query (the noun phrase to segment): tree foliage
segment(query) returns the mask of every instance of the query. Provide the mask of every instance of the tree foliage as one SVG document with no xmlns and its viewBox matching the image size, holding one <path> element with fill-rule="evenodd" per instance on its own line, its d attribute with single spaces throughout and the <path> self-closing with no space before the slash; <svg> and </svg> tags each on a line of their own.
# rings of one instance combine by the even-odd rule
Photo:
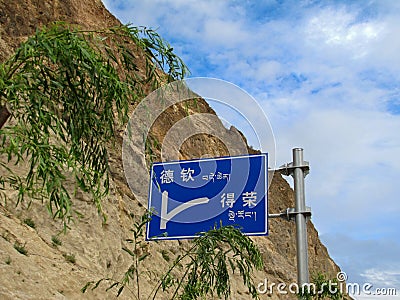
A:
<svg viewBox="0 0 400 300">
<path fill-rule="evenodd" d="M 238 272 L 242 278 L 244 284 L 247 288 L 253 298 L 257 298 L 258 295 L 251 276 L 253 269 L 261 270 L 263 264 L 262 257 L 258 249 L 249 237 L 244 236 L 238 228 L 231 226 L 223 226 L 225 227 L 215 228 L 203 233 L 193 241 L 193 248 L 184 254 L 190 259 L 186 266 L 187 271 L 179 282 L 185 279 L 180 297 L 183 299 L 197 299 L 206 295 L 215 293 L 218 297 L 227 299 L 231 295 L 230 282 L 230 272 Z M 176 289 L 178 294 L 180 283 Z"/>
<path fill-rule="evenodd" d="M 258 294 L 252 276 L 254 269 L 261 270 L 263 266 L 262 256 L 259 250 L 250 238 L 242 234 L 238 227 L 230 226 L 224 226 L 216 227 L 206 232 L 201 232 L 198 237 L 192 240 L 189 247 L 176 257 L 154 287 L 150 295 L 143 295 L 140 290 L 141 278 L 140 265 L 150 254 L 142 250 L 147 247 L 144 238 L 144 227 L 150 219 L 150 214 L 145 214 L 139 222 L 135 222 L 132 231 L 132 238 L 126 241 L 133 245 L 122 249 L 131 256 L 132 263 L 119 281 L 112 278 L 102 278 L 96 282 L 92 281 L 87 283 L 82 289 L 83 294 L 90 288 L 95 290 L 103 281 L 112 282 L 105 291 L 116 290 L 116 296 L 120 296 L 124 289 L 128 287 L 137 299 L 180 299 L 184 300 L 205 299 L 215 295 L 219 298 L 228 299 L 231 294 L 231 275 L 236 272 L 240 275 L 252 298 L 258 299 Z M 164 259 L 169 263 L 170 257 Z"/>
<path fill-rule="evenodd" d="M 98 211 L 102 213 L 101 200 L 108 192 L 109 188 L 107 147 L 115 136 L 117 125 L 127 121 L 129 105 L 133 104 L 145 95 L 144 87 L 155 88 L 162 82 L 183 78 L 188 71 L 180 58 L 174 54 L 171 47 L 154 31 L 145 27 L 121 26 L 101 30 L 89 31 L 63 23 L 57 23 L 38 31 L 18 48 L 13 56 L 0 66 L 0 98 L 1 114 L 9 119 L 5 126 L 0 129 L 0 166 L 4 169 L 0 178 L 0 189 L 13 188 L 18 192 L 18 203 L 26 198 L 46 200 L 47 208 L 55 218 L 61 218 L 65 224 L 73 215 L 72 191 L 68 190 L 66 183 L 67 176 L 75 179 L 76 188 L 91 194 Z M 15 166 L 23 163 L 27 165 L 27 173 L 17 172 Z"/>
</svg>

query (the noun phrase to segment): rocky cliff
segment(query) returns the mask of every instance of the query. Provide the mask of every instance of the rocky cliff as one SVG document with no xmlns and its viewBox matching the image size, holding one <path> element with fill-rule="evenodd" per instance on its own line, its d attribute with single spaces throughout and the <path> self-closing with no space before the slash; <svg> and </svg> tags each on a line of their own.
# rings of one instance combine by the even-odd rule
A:
<svg viewBox="0 0 400 300">
<path fill-rule="evenodd" d="M 120 279 L 131 263 L 129 255 L 122 250 L 126 239 L 130 238 L 133 221 L 144 212 L 144 208 L 131 192 L 125 180 L 121 157 L 122 134 L 117 139 L 117 145 L 110 150 L 111 193 L 104 201 L 104 210 L 108 217 L 105 225 L 87 195 L 78 193 L 74 203 L 83 216 L 76 220 L 66 234 L 58 235 L 59 246 L 54 238 L 62 228 L 62 224 L 50 217 L 45 207 L 40 203 L 33 202 L 28 209 L 26 202 L 16 207 L 13 201 L 0 202 L 0 299 L 111 299 L 115 293 L 105 291 L 105 284 L 92 291 L 82 294 L 80 290 L 86 282 L 106 277 Z M 100 0 L 85 1 L 75 0 L 18 0 L 12 1 L 0 0 L 0 60 L 4 61 L 26 37 L 34 33 L 37 28 L 50 22 L 62 20 L 92 29 L 118 25 L 119 21 L 106 10 Z M 266 277 L 270 283 L 290 283 L 296 281 L 295 228 L 294 223 L 272 218 L 270 222 L 270 235 L 266 237 L 253 237 L 261 251 L 265 265 L 264 270 L 255 274 L 255 283 L 263 282 Z M 140 250 L 149 254 L 148 258 L 143 261 L 141 295 L 148 295 L 160 275 L 167 266 L 167 257 L 173 257 L 182 248 L 188 247 L 188 241 L 149 242 Z M 221 156 L 228 155 L 226 145 L 217 137 L 207 134 L 196 134 L 179 146 L 179 157 L 184 159 L 208 156 Z M 334 277 L 339 269 L 329 256 L 327 250 L 318 238 L 318 234 L 310 221 L 308 227 L 309 258 L 310 272 L 322 272 Z M 269 192 L 269 212 L 278 212 L 295 205 L 293 192 L 288 183 L 278 174 L 274 175 Z M 167 109 L 152 127 L 152 137 L 161 142 L 171 126 L 186 116 L 189 108 L 183 104 L 178 104 Z M 212 127 L 228 139 L 244 138 L 234 128 L 226 129 L 221 122 L 216 122 Z M 249 299 L 250 297 L 238 279 L 234 278 L 232 299 Z M 195 107 L 190 107 L 189 112 L 216 114 L 203 99 L 198 99 Z M 280 296 L 276 294 L 260 295 L 261 299 L 294 298 L 294 296 Z M 125 289 L 120 298 L 127 299 L 136 298 L 130 289 Z M 15 249 L 15 245 L 22 245 L 27 252 L 25 256 Z M 29 219 L 34 222 L 35 228 L 30 227 L 23 221 Z M 155 157 L 160 157 L 159 151 L 155 149 Z M 255 151 L 248 148 L 244 150 L 251 153 Z M 238 149 L 236 154 L 242 153 L 244 149 Z"/>
</svg>

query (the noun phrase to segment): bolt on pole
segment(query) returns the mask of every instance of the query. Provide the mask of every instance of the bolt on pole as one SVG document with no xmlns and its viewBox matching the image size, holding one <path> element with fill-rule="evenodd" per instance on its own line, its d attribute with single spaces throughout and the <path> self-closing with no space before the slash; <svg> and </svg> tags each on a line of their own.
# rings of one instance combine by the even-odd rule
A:
<svg viewBox="0 0 400 300">
<path fill-rule="evenodd" d="M 295 217 L 296 227 L 297 256 L 297 270 L 298 282 L 301 287 L 304 283 L 309 283 L 308 256 L 307 227 L 306 226 L 307 219 L 305 214 L 301 213 L 306 211 L 305 198 L 304 178 L 307 174 L 304 167 L 309 165 L 303 159 L 303 148 L 293 148 L 293 169 L 292 176 L 294 180 L 295 204 L 295 210 L 297 213 Z"/>
</svg>

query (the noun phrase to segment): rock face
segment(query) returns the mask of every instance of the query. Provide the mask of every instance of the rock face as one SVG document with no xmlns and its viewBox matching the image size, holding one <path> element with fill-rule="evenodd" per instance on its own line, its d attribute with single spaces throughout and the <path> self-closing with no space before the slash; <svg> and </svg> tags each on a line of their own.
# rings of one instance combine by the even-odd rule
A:
<svg viewBox="0 0 400 300">
<path fill-rule="evenodd" d="M 80 290 L 88 281 L 95 281 L 104 277 L 119 280 L 132 263 L 130 256 L 121 248 L 127 245 L 125 240 L 131 237 L 130 229 L 145 209 L 133 195 L 126 183 L 122 166 L 121 149 L 121 138 L 119 138 L 116 147 L 110 150 L 111 192 L 108 198 L 104 200 L 103 206 L 108 219 L 105 225 L 87 195 L 78 193 L 74 202 L 75 208 L 83 214 L 82 218 L 76 220 L 66 234 L 58 235 L 59 243 L 55 237 L 63 227 L 60 222 L 51 218 L 43 204 L 34 202 L 27 209 L 28 203 L 23 203 L 16 207 L 14 202 L 0 202 L 0 299 L 111 299 L 116 291 L 104 292 L 109 284 L 102 284 L 96 289 L 82 294 Z M 108 12 L 99 0 L 86 1 L 74 0 L 16 0 L 12 1 L 0 0 L 0 60 L 4 60 L 11 55 L 20 42 L 30 35 L 39 27 L 53 21 L 63 21 L 78 24 L 85 28 L 95 29 L 118 25 L 119 21 Z M 273 218 L 270 222 L 270 236 L 253 238 L 262 252 L 265 266 L 263 271 L 257 272 L 254 280 L 256 284 L 267 279 L 269 283 L 287 283 L 296 282 L 295 223 Z M 148 254 L 140 268 L 141 282 L 139 294 L 142 299 L 146 299 L 160 276 L 168 265 L 167 259 L 172 258 L 189 245 L 188 241 L 147 242 L 140 251 Z M 184 159 L 208 156 L 221 156 L 228 155 L 226 146 L 216 137 L 206 134 L 197 134 L 184 142 L 178 150 L 180 158 Z M 318 238 L 318 234 L 310 221 L 308 227 L 309 259 L 310 273 L 321 272 L 333 278 L 339 270 Z M 285 180 L 279 175 L 275 173 L 269 192 L 269 212 L 278 212 L 295 205 L 293 191 Z M 163 138 L 173 124 L 187 116 L 187 106 L 179 104 L 167 109 L 152 127 L 152 137 L 162 142 Z M 232 284 L 232 299 L 250 299 L 238 277 L 234 277 Z M 234 129 L 227 130 L 220 121 L 212 125 L 229 139 L 245 138 Z M 204 100 L 198 98 L 196 108 L 190 108 L 188 113 L 197 112 L 215 114 Z M 136 294 L 136 284 L 132 283 L 132 289 L 125 289 L 120 298 L 125 299 L 134 299 Z M 280 295 L 276 293 L 260 295 L 260 299 L 276 299 L 280 298 L 295 299 L 294 295 Z M 27 218 L 35 222 L 35 229 L 25 225 Z M 155 149 L 155 154 L 158 158 L 160 153 Z M 26 255 L 20 253 L 23 249 L 27 251 Z M 246 150 L 251 153 L 256 152 L 251 149 Z"/>
</svg>

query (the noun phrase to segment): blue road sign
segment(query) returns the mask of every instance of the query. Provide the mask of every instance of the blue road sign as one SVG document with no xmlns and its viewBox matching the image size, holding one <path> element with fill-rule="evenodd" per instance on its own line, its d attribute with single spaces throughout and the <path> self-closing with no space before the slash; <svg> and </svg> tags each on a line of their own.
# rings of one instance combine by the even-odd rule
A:
<svg viewBox="0 0 400 300">
<path fill-rule="evenodd" d="M 147 225 L 146 239 L 179 239 L 196 237 L 201 232 L 207 231 L 215 227 L 231 225 L 239 226 L 245 235 L 268 235 L 267 207 L 268 154 L 251 155 L 159 163 L 154 163 L 151 168 L 148 209 L 154 212 L 151 220 Z"/>
</svg>

